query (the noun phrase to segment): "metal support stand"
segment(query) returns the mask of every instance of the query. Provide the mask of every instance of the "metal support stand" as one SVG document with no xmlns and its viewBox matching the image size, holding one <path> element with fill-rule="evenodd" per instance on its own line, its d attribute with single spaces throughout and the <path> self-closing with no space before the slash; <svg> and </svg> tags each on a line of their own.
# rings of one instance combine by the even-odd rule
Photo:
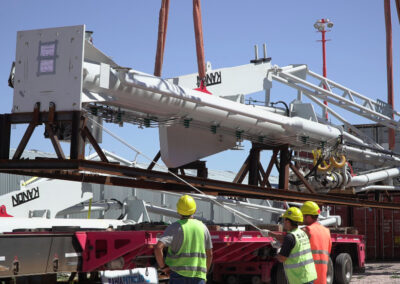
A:
<svg viewBox="0 0 400 284">
<path fill-rule="evenodd" d="M 277 159 L 278 151 L 276 148 L 274 151 L 273 149 L 273 154 L 271 158 L 270 162 L 267 168 L 263 178 L 263 182 L 261 183 L 261 187 L 266 187 L 264 186 L 271 187 L 271 185 L 268 180 L 273 167 L 276 163 Z"/>
<path fill-rule="evenodd" d="M 80 134 L 81 128 L 82 130 L 85 125 L 84 124 L 85 121 L 82 117 L 81 112 L 72 112 L 72 129 L 71 138 L 70 155 L 70 159 L 84 159 L 85 155 L 85 145 L 84 140 Z"/>
<path fill-rule="evenodd" d="M 192 188 L 167 173 L 130 167 L 107 162 L 107 158 L 102 156 L 101 149 L 87 127 L 84 113 L 79 111 L 55 111 L 55 106 L 51 105 L 48 112 L 40 112 L 37 106 L 34 112 L 6 114 L 0 115 L 0 172 L 51 178 L 81 182 L 83 180 L 90 183 L 102 184 L 173 192 L 191 192 Z M 274 147 L 253 143 L 250 153 L 235 179 L 235 183 L 207 179 L 207 169 L 204 161 L 197 161 L 172 170 L 185 174 L 185 169 L 196 169 L 198 177 L 184 176 L 186 181 L 207 194 L 213 195 L 230 196 L 236 198 L 253 198 L 302 202 L 300 201 L 313 200 L 320 203 L 390 209 L 399 209 L 400 205 L 396 203 L 381 202 L 331 195 L 293 191 L 285 191 L 281 189 L 288 189 L 290 166 L 293 171 L 311 192 L 313 192 L 311 187 L 297 169 L 291 163 L 288 145 Z M 25 159 L 20 159 L 25 148 L 36 126 L 45 124 L 49 136 L 57 153 L 57 159 L 51 158 L 35 160 Z M 9 159 L 11 129 L 11 124 L 29 124 L 27 129 L 17 148 L 13 159 Z M 85 138 L 94 146 L 102 161 L 88 161 L 84 159 Z M 270 186 L 268 179 L 274 165 L 277 165 L 279 172 L 279 189 L 275 189 Z M 260 161 L 261 150 L 274 150 L 268 166 L 265 171 Z M 71 139 L 70 159 L 66 158 L 60 147 L 58 139 L 67 139 Z M 242 182 L 248 173 L 250 177 L 249 185 L 237 184 Z M 161 156 L 159 152 L 153 160 L 157 161 Z M 65 132 L 64 129 L 71 129 L 71 132 Z M 154 162 L 149 167 L 154 167 Z"/>
<path fill-rule="evenodd" d="M 54 133 L 53 128 L 55 116 L 55 105 L 53 104 L 52 103 L 49 109 L 48 120 L 48 121 L 46 124 L 46 130 L 56 152 L 58 158 L 61 159 L 65 159 L 65 156 L 59 142 L 58 138 Z"/>
<path fill-rule="evenodd" d="M 15 153 L 14 152 L 13 160 L 17 160 L 21 158 L 23 152 L 27 144 L 37 125 L 42 124 L 40 123 L 39 122 L 39 114 L 40 104 L 37 103 L 35 106 L 31 121 L 30 122 L 28 127 L 25 132 L 25 133 L 18 146 Z"/>
<path fill-rule="evenodd" d="M 61 147 L 59 139 L 57 135 L 57 125 L 60 123 L 71 123 L 71 134 L 70 159 L 74 159 L 84 160 L 85 156 L 85 140 L 91 143 L 99 156 L 102 162 L 109 162 L 107 158 L 101 149 L 96 140 L 86 125 L 87 119 L 82 111 L 58 112 L 55 110 L 56 106 L 50 103 L 49 112 L 39 112 L 40 105 L 36 104 L 33 113 L 24 113 L 4 114 L 0 115 L 0 159 L 9 160 L 11 129 L 12 124 L 29 124 L 11 160 L 20 160 L 25 149 L 36 127 L 41 124 L 45 125 L 46 136 L 50 139 L 59 160 L 65 160 L 66 157 Z"/>
<path fill-rule="evenodd" d="M 170 171 L 175 173 L 177 174 L 179 169 L 180 174 L 182 175 L 186 175 L 185 173 L 185 169 L 197 170 L 197 177 L 206 178 L 208 177 L 208 170 L 206 166 L 206 162 L 204 161 L 195 161 L 193 162 L 192 162 L 177 168 L 169 168 Z"/>
<path fill-rule="evenodd" d="M 271 188 L 271 185 L 268 180 L 273 167 L 276 163 L 279 173 L 279 183 L 278 188 L 281 189 L 288 190 L 289 184 L 289 168 L 293 171 L 300 180 L 311 193 L 316 193 L 316 192 L 296 167 L 291 162 L 289 149 L 287 145 L 273 148 L 267 147 L 263 144 L 253 143 L 249 154 L 233 181 L 235 183 L 242 183 L 248 173 L 248 184 L 257 186 Z M 262 150 L 272 150 L 273 152 L 271 159 L 265 171 L 260 160 L 260 154 Z M 278 152 L 280 157 L 279 166 L 278 163 Z"/>
<path fill-rule="evenodd" d="M 261 187 L 265 187 L 272 188 L 268 180 L 273 167 L 277 162 L 277 156 L 279 152 L 281 159 L 279 169 L 279 189 L 288 189 L 288 178 L 290 158 L 288 150 L 288 146 L 284 146 L 272 148 L 258 143 L 253 143 L 249 154 L 233 181 L 235 183 L 242 183 L 248 173 L 248 185 L 260 185 Z M 260 160 L 260 154 L 262 150 L 273 150 L 273 154 L 269 164 L 265 171 Z"/>
<path fill-rule="evenodd" d="M 258 185 L 259 183 L 259 172 L 261 164 L 260 161 L 260 153 L 261 149 L 257 147 L 254 146 L 254 143 L 253 146 L 250 151 L 249 157 L 248 184 L 251 185 Z"/>
<path fill-rule="evenodd" d="M 290 159 L 290 155 L 289 150 L 287 145 L 280 147 L 280 152 L 279 173 L 279 186 L 278 184 L 279 189 L 281 189 L 288 190 L 289 186 L 289 175 Z"/>
</svg>

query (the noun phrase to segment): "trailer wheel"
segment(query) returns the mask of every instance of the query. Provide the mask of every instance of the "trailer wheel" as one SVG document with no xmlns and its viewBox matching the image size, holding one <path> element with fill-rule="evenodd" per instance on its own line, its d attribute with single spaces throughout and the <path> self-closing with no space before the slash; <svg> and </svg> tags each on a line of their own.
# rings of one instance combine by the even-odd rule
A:
<svg viewBox="0 0 400 284">
<path fill-rule="evenodd" d="M 256 275 L 257 276 L 253 276 L 251 279 L 251 284 L 262 284 L 261 277 Z"/>
<path fill-rule="evenodd" d="M 288 284 L 288 283 L 284 269 L 283 264 L 281 263 L 277 263 L 273 268 L 271 272 L 271 283 L 274 284 Z"/>
<path fill-rule="evenodd" d="M 336 282 L 337 283 L 342 284 L 346 284 L 350 283 L 352 275 L 353 269 L 351 256 L 347 253 L 341 253 L 336 257 L 334 273 L 334 278 Z"/>
<path fill-rule="evenodd" d="M 328 265 L 327 276 L 327 284 L 332 284 L 334 279 L 334 268 L 333 263 L 331 258 L 329 257 Z"/>
<path fill-rule="evenodd" d="M 238 277 L 235 275 L 229 275 L 225 278 L 227 279 L 225 280 L 227 284 L 238 284 L 239 282 Z"/>
</svg>

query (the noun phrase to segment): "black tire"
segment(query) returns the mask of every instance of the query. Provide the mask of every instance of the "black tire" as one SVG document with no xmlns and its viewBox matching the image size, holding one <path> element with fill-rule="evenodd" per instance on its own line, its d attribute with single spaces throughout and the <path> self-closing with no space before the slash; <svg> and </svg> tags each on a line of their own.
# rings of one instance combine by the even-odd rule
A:
<svg viewBox="0 0 400 284">
<path fill-rule="evenodd" d="M 349 254 L 345 253 L 340 253 L 336 258 L 334 267 L 335 267 L 334 271 L 334 275 L 335 283 L 342 284 L 346 284 L 350 283 L 353 271 L 352 259 L 351 258 Z"/>
<path fill-rule="evenodd" d="M 227 275 L 225 279 L 225 283 L 230 284 L 239 284 L 239 280 L 237 276 L 232 274 L 231 275 Z"/>
<path fill-rule="evenodd" d="M 262 284 L 261 277 L 257 275 L 256 275 L 252 277 L 251 278 L 251 284 Z"/>
<path fill-rule="evenodd" d="M 286 277 L 285 270 L 284 272 L 284 267 L 282 263 L 277 263 L 273 268 L 271 272 L 271 283 L 274 284 L 287 284 L 289 283 Z"/>
<path fill-rule="evenodd" d="M 334 279 L 334 268 L 332 259 L 329 257 L 328 267 L 327 276 L 327 284 L 332 284 Z"/>
</svg>

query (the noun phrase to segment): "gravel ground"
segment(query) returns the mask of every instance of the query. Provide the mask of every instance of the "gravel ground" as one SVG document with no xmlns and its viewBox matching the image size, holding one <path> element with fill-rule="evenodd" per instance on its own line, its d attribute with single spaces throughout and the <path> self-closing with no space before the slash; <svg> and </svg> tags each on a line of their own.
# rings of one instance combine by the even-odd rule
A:
<svg viewBox="0 0 400 284">
<path fill-rule="evenodd" d="M 352 279 L 351 283 L 377 283 L 381 284 L 396 283 L 400 283 L 400 262 L 372 262 L 366 264 L 366 268 L 364 273 L 354 273 Z"/>
</svg>

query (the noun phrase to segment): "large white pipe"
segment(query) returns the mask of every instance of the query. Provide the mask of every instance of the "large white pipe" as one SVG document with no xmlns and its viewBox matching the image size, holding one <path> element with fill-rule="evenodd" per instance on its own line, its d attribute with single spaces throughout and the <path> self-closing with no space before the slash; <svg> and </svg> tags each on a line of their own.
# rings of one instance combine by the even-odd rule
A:
<svg viewBox="0 0 400 284">
<path fill-rule="evenodd" d="M 368 186 L 357 189 L 356 190 L 357 193 L 369 191 L 400 191 L 400 186 L 381 185 L 371 185 L 369 186 Z"/>
<path fill-rule="evenodd" d="M 400 175 L 400 168 L 390 168 L 392 169 L 388 169 L 375 172 L 357 176 L 353 177 L 351 177 L 349 182 L 347 185 L 348 187 L 355 186 L 365 186 L 376 182 L 385 180 L 391 178 L 393 178 Z"/>
<path fill-rule="evenodd" d="M 160 117 L 189 117 L 196 121 L 211 125 L 215 124 L 235 130 L 242 129 L 254 135 L 268 135 L 276 139 L 291 139 L 295 145 L 294 136 L 298 135 L 326 141 L 336 138 L 342 133 L 336 128 L 297 117 L 288 117 L 270 112 L 260 107 L 241 104 L 215 96 L 211 96 L 194 90 L 186 89 L 157 77 L 134 71 L 115 71 L 111 69 L 109 88 L 100 88 L 99 82 L 100 70 L 99 65 L 85 62 L 85 72 L 83 88 L 91 92 L 102 94 L 105 101 L 103 103 L 143 112 Z"/>
<path fill-rule="evenodd" d="M 129 220 L 99 219 L 73 219 L 53 218 L 49 219 L 43 218 L 30 218 L 8 217 L 2 217 L 0 224 L 0 233 L 9 232 L 18 229 L 38 229 L 36 228 L 50 229 L 53 227 L 67 226 L 72 227 L 79 227 L 83 229 L 108 229 L 111 225 L 114 229 L 119 226 L 135 224 L 133 221 Z"/>
<path fill-rule="evenodd" d="M 323 219 L 319 219 L 318 222 L 325 226 L 340 226 L 341 224 L 341 217 L 339 216 L 330 216 L 329 218 Z"/>
<path fill-rule="evenodd" d="M 115 201 L 108 201 L 106 202 L 95 202 L 90 205 L 87 202 L 79 204 L 76 205 L 66 209 L 57 213 L 57 216 L 64 216 L 70 214 L 82 213 L 86 213 L 90 211 L 93 212 L 101 211 L 118 210 L 122 210 L 123 206 L 119 203 Z"/>
<path fill-rule="evenodd" d="M 382 166 L 395 165 L 399 165 L 400 163 L 400 158 L 396 156 L 388 154 L 373 151 L 373 150 L 366 149 L 362 149 L 350 146 L 342 146 L 342 149 L 346 154 L 348 160 L 358 161 L 362 161 L 369 164 Z"/>
<path fill-rule="evenodd" d="M 217 125 L 233 130 L 241 129 L 255 136 L 265 136 L 295 146 L 300 146 L 304 149 L 313 147 L 296 140 L 296 136 L 305 136 L 321 141 L 329 141 L 336 142 L 336 138 L 343 134 L 347 139 L 364 144 L 359 139 L 332 126 L 326 125 L 296 117 L 287 117 L 269 111 L 265 108 L 251 105 L 245 105 L 215 96 L 209 95 L 193 90 L 181 87 L 161 78 L 135 71 L 116 71 L 111 68 L 108 88 L 100 88 L 100 68 L 98 64 L 85 62 L 84 66 L 85 72 L 83 85 L 84 89 L 102 96 L 103 102 L 99 99 L 98 102 L 121 107 L 150 114 L 160 118 L 181 117 L 188 117 L 207 125 Z M 353 160 L 363 160 L 367 159 L 370 163 L 379 165 L 400 164 L 400 159 L 389 155 L 366 150 L 362 150 L 354 147 L 344 146 L 345 153 Z"/>
<path fill-rule="evenodd" d="M 272 207 L 272 206 L 256 204 L 249 202 L 228 199 L 221 196 L 216 197 L 216 196 L 196 194 L 191 194 L 192 197 L 197 200 L 207 201 L 214 200 L 224 205 L 230 205 L 239 208 L 251 209 L 255 210 L 259 210 L 272 213 L 281 215 L 287 210 L 285 209 Z M 327 217 L 321 214 L 319 217 L 319 221 L 324 220 L 331 218 L 336 218 L 335 224 L 336 223 L 340 225 L 340 216 L 327 215 Z M 180 193 L 168 192 L 161 192 L 168 195 L 178 196 L 182 195 Z M 299 207 L 301 207 L 302 203 L 294 202 L 288 202 L 288 204 Z M 334 221 L 328 221 L 328 225 L 329 224 Z"/>
</svg>

